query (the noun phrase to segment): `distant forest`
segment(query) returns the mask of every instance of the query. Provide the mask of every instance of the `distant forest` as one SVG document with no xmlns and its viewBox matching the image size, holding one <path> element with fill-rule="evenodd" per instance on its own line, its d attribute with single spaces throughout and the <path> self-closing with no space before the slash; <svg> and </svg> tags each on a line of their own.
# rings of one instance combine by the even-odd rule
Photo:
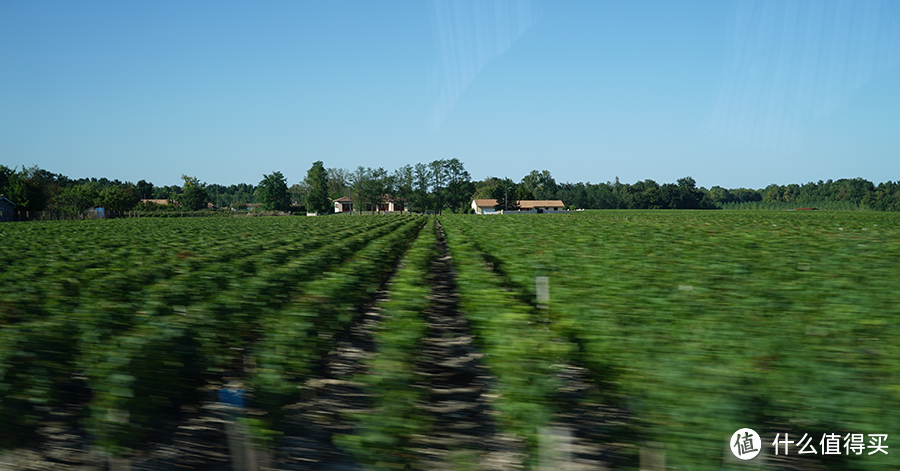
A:
<svg viewBox="0 0 900 471">
<path fill-rule="evenodd" d="M 542 200 L 561 200 L 571 209 L 784 209 L 806 207 L 822 209 L 900 211 L 900 181 L 875 184 L 862 178 L 832 180 L 786 185 L 770 185 L 761 189 L 710 187 L 698 187 L 692 177 L 682 178 L 673 183 L 660 184 L 650 179 L 629 184 L 616 181 L 603 183 L 557 183 L 549 171 L 533 171 L 517 182 L 511 179 L 491 177 L 474 182 L 458 158 L 404 166 L 391 172 L 378 168 L 359 167 L 354 170 L 324 167 L 321 162 L 316 162 L 302 181 L 290 185 L 279 171 L 264 175 L 259 183 L 243 183 L 229 186 L 203 183 L 196 177 L 182 176 L 183 185 L 157 186 L 142 179 L 135 183 L 104 178 L 72 178 L 36 167 L 11 168 L 0 164 L 0 193 L 16 203 L 18 210 L 73 212 L 99 206 L 118 211 L 139 210 L 147 211 L 239 209 L 290 210 L 324 209 L 330 206 L 330 200 L 345 196 L 353 198 L 355 210 L 369 210 L 385 194 L 408 201 L 411 211 L 468 212 L 472 198 L 491 198 L 506 201 L 535 199 Z M 143 200 L 163 200 L 172 204 L 141 202 Z"/>
</svg>

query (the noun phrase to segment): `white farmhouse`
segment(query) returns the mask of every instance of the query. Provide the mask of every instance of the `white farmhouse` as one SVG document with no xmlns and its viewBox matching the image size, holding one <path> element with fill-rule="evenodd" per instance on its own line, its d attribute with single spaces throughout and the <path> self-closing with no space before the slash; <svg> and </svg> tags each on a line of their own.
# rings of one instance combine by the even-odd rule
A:
<svg viewBox="0 0 900 471">
<path fill-rule="evenodd" d="M 546 213 L 561 212 L 565 211 L 565 204 L 560 200 L 517 200 L 519 211 L 508 211 L 506 212 L 533 213 Z M 498 203 L 496 199 L 473 199 L 471 206 L 472 210 L 477 214 L 496 214 L 503 213 L 495 209 Z"/>
</svg>

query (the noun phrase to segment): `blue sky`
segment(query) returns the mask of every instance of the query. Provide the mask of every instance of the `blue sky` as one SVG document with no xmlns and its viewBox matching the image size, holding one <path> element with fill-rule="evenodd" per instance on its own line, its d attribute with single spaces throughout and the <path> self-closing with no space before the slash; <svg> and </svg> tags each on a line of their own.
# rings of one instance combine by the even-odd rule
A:
<svg viewBox="0 0 900 471">
<path fill-rule="evenodd" d="M 900 5 L 889 0 L 855 1 L 547 1 L 539 0 L 367 2 L 363 1 L 215 2 L 28 2 L 0 0 L 0 163 L 10 166 L 34 165 L 75 178 L 93 176 L 132 181 L 147 179 L 157 185 L 178 184 L 183 173 L 210 183 L 255 183 L 277 169 L 295 184 L 317 159 L 329 167 L 396 167 L 444 158 L 460 158 L 475 179 L 499 175 L 519 180 L 533 169 L 550 170 L 558 182 L 654 179 L 663 184 L 691 174 L 701 186 L 750 187 L 856 177 L 877 181 L 900 180 Z"/>
</svg>

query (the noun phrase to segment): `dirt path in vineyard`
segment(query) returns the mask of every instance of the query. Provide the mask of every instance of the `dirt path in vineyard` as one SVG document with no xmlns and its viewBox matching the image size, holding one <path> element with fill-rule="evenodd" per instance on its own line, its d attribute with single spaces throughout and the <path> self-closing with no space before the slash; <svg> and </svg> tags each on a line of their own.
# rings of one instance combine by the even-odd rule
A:
<svg viewBox="0 0 900 471">
<path fill-rule="evenodd" d="M 482 354 L 474 347 L 467 323 L 458 310 L 452 265 L 442 237 L 439 246 L 440 254 L 432 265 L 429 279 L 432 284 L 429 307 L 425 313 L 428 328 L 416 366 L 419 386 L 428 389 L 429 402 L 417 407 L 434 418 L 434 427 L 416 440 L 418 460 L 413 469 L 431 470 L 456 469 L 469 463 L 484 463 L 483 469 L 516 469 L 515 464 L 521 460 L 516 451 L 521 447 L 516 441 L 497 432 L 490 406 L 490 383 L 492 379 L 481 363 Z M 387 300 L 390 284 L 378 294 L 375 304 L 365 312 L 346 338 L 341 340 L 329 357 L 323 378 L 306 384 L 312 392 L 310 399 L 293 407 L 283 446 L 276 453 L 274 467 L 278 469 L 307 470 L 350 470 L 359 469 L 346 454 L 331 443 L 333 435 L 339 433 L 354 433 L 353 424 L 346 421 L 345 413 L 370 407 L 369 399 L 358 385 L 352 381 L 353 375 L 365 373 L 364 358 L 377 354 L 371 333 L 381 319 L 380 303 Z"/>
<path fill-rule="evenodd" d="M 495 412 L 490 405 L 494 397 L 491 388 L 494 379 L 482 362 L 483 354 L 475 347 L 468 323 L 459 308 L 455 274 L 443 232 L 439 230 L 438 255 L 432 264 L 430 277 L 432 284 L 431 302 L 426 314 L 428 329 L 417 367 L 424 384 L 430 392 L 430 402 L 420 407 L 436 419 L 432 430 L 419 440 L 422 461 L 419 467 L 427 470 L 456 469 L 477 463 L 475 469 L 505 470 L 517 468 L 523 457 L 523 443 L 511 436 L 501 434 L 497 429 Z"/>
</svg>

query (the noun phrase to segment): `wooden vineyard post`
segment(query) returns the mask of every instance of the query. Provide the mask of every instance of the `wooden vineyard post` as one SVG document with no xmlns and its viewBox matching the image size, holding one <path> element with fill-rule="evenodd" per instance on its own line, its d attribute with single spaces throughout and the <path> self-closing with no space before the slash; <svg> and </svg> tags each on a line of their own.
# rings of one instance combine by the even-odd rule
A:
<svg viewBox="0 0 900 471">
<path fill-rule="evenodd" d="M 252 444 L 252 437 L 246 425 L 239 420 L 243 415 L 244 406 L 243 391 L 234 389 L 221 389 L 218 393 L 220 403 L 226 410 L 226 429 L 229 451 L 232 461 L 232 470 L 237 471 L 259 471 L 267 462 L 268 454 L 255 449 Z"/>
<path fill-rule="evenodd" d="M 232 461 L 232 468 L 236 471 L 249 471 L 253 470 L 252 463 L 252 449 L 247 442 L 246 430 L 242 426 L 236 419 L 237 411 L 229 411 L 229 419 L 226 425 L 226 431 L 228 438 L 229 453 Z"/>
<path fill-rule="evenodd" d="M 641 447 L 639 452 L 640 454 L 640 471 L 665 471 L 665 457 L 664 444 L 652 442 L 648 443 L 648 447 Z"/>
<path fill-rule="evenodd" d="M 131 467 L 131 463 L 129 458 L 123 458 L 112 456 L 111 454 L 107 456 L 107 463 L 109 471 L 130 471 Z M 113 409 L 107 411 L 108 417 L 111 420 L 118 423 L 128 423 L 130 419 L 130 413 Z"/>
<path fill-rule="evenodd" d="M 568 471 L 572 469 L 572 452 L 571 433 L 568 429 L 556 427 L 542 427 L 539 431 L 539 469 L 542 471 Z"/>
<path fill-rule="evenodd" d="M 535 279 L 536 301 L 537 308 L 541 310 L 542 316 L 541 321 L 549 327 L 550 320 L 549 315 L 549 277 L 545 276 L 537 276 Z"/>
<path fill-rule="evenodd" d="M 108 463 L 109 471 L 130 471 L 130 460 L 126 458 L 118 458 L 110 456 L 108 458 Z"/>
</svg>

